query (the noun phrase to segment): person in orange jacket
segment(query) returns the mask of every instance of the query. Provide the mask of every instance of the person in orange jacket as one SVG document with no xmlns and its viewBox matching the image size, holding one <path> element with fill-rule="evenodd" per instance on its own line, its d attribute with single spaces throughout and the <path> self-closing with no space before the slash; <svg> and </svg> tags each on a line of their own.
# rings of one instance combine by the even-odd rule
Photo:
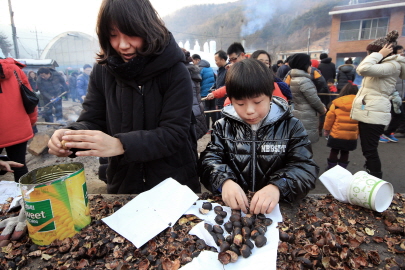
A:
<svg viewBox="0 0 405 270">
<path fill-rule="evenodd" d="M 325 137 L 329 136 L 327 144 L 328 147 L 332 148 L 327 162 L 328 163 L 327 170 L 337 165 L 339 165 L 345 168 L 349 165 L 349 151 L 355 150 L 357 146 L 357 141 L 359 133 L 358 126 L 358 121 L 350 118 L 350 114 L 353 101 L 358 91 L 358 86 L 352 83 L 347 83 L 341 91 L 339 97 L 333 101 L 326 115 L 324 126 L 324 133 Z M 338 158 L 339 152 L 340 154 L 340 158 Z"/>
<path fill-rule="evenodd" d="M 22 68 L 26 66 L 9 57 L 5 59 L 0 59 L 0 135 L 0 154 L 5 148 L 9 158 L 14 161 L 25 165 L 24 166 L 14 168 L 14 179 L 17 183 L 21 176 L 28 172 L 25 160 L 27 141 L 34 136 L 32 126 L 37 122 L 37 107 L 34 112 L 28 115 L 25 110 L 22 99 L 18 80 L 15 74 L 16 73 L 24 85 L 28 87 L 32 91 L 28 78 L 22 70 Z"/>
</svg>

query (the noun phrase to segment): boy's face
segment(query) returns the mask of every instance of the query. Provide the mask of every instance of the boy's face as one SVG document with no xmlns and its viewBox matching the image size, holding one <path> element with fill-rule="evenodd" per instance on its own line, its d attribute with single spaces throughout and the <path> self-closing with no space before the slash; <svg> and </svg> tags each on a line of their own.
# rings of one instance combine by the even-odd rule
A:
<svg viewBox="0 0 405 270">
<path fill-rule="evenodd" d="M 263 94 L 259 96 L 254 98 L 248 98 L 240 100 L 234 99 L 236 98 L 231 98 L 231 101 L 237 113 L 242 120 L 251 125 L 259 123 L 268 113 L 270 109 L 271 98 Z"/>
<path fill-rule="evenodd" d="M 327 84 L 329 87 L 335 84 L 332 84 L 334 83 L 329 82 L 327 82 Z"/>
</svg>

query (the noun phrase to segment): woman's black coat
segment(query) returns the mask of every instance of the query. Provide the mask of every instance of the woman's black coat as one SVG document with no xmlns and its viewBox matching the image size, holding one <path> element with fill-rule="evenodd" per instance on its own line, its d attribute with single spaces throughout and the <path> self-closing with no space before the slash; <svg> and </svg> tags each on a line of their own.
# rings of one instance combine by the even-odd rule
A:
<svg viewBox="0 0 405 270">
<path fill-rule="evenodd" d="M 140 193 L 153 187 L 170 176 L 182 184 L 187 185 L 195 192 L 200 192 L 200 186 L 196 170 L 196 162 L 197 156 L 195 130 L 192 121 L 192 104 L 193 94 L 190 76 L 188 71 L 184 64 L 184 55 L 172 36 L 171 41 L 163 52 L 146 65 L 139 80 L 127 80 L 107 67 L 96 64 L 90 77 L 88 92 L 83 106 L 83 110 L 78 120 L 68 128 L 75 129 L 81 129 L 100 130 L 119 139 L 123 145 L 125 153 L 119 156 L 110 157 L 107 172 L 107 189 L 109 194 L 131 194 Z"/>
</svg>

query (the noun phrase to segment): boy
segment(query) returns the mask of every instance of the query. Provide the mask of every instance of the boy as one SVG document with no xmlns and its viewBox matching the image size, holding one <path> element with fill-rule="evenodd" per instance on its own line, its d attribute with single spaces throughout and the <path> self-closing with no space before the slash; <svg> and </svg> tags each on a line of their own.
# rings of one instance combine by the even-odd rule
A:
<svg viewBox="0 0 405 270">
<path fill-rule="evenodd" d="M 233 104 L 223 108 L 224 117 L 216 122 L 211 137 L 211 141 L 201 156 L 199 162 L 199 170 L 202 183 L 213 192 L 221 192 L 223 201 L 233 209 L 240 209 L 247 214 L 249 207 L 251 213 L 270 213 L 280 200 L 290 202 L 303 198 L 309 191 L 315 187 L 315 181 L 318 175 L 319 168 L 312 159 L 312 153 L 307 134 L 301 122 L 292 116 L 286 101 L 277 97 L 271 98 L 274 87 L 274 80 L 269 68 L 262 62 L 252 59 L 246 59 L 233 65 L 229 70 L 226 79 L 227 94 Z M 256 192 L 249 206 L 245 192 L 249 190 Z"/>
<path fill-rule="evenodd" d="M 335 85 L 334 79 L 328 79 L 327 83 L 329 90 L 329 92 L 334 94 L 337 93 L 337 89 Z"/>
</svg>

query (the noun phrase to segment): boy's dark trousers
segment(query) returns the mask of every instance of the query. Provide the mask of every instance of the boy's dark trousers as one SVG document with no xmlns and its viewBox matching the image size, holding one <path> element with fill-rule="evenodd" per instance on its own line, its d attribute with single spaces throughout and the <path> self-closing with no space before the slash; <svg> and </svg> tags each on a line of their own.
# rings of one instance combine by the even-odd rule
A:
<svg viewBox="0 0 405 270">
<path fill-rule="evenodd" d="M 397 114 L 394 110 L 392 105 L 391 107 L 391 120 L 387 128 L 384 132 L 383 134 L 387 136 L 388 136 L 392 133 L 393 133 L 400 127 L 402 119 L 403 118 L 405 117 L 405 112 L 404 114 L 403 107 L 404 107 L 402 104 L 401 109 L 401 113 Z M 390 103 L 392 104 L 392 102 Z"/>
<path fill-rule="evenodd" d="M 359 133 L 363 155 L 366 159 L 365 167 L 370 174 L 378 178 L 382 178 L 381 163 L 378 152 L 378 147 L 380 135 L 384 133 L 384 125 L 372 124 L 365 123 L 359 121 Z"/>
</svg>

